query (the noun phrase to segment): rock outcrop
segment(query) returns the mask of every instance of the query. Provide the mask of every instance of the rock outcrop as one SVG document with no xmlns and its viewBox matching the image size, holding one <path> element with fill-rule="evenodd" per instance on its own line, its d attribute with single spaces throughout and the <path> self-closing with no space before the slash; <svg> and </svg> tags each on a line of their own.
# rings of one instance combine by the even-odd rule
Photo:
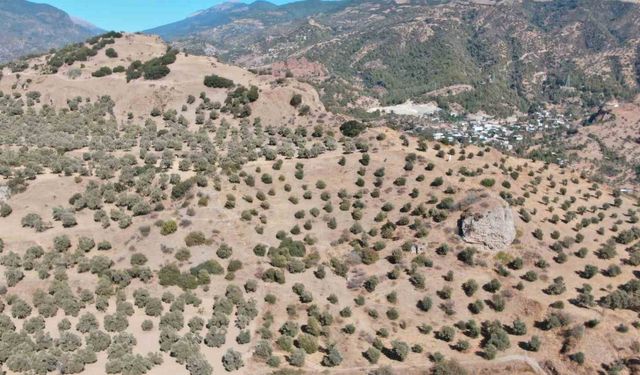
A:
<svg viewBox="0 0 640 375">
<path fill-rule="evenodd" d="M 8 200 L 9 199 L 11 195 L 11 191 L 9 187 L 5 185 L 0 185 L 0 202 L 4 202 Z"/>
<path fill-rule="evenodd" d="M 509 205 L 501 199 L 485 193 L 480 195 L 474 193 L 472 198 L 468 199 L 469 203 L 464 209 L 463 213 L 459 221 L 459 226 L 460 234 L 465 242 L 473 244 L 483 245 L 492 250 L 499 250 L 505 248 L 513 242 L 516 236 L 516 231 L 512 211 Z"/>
</svg>

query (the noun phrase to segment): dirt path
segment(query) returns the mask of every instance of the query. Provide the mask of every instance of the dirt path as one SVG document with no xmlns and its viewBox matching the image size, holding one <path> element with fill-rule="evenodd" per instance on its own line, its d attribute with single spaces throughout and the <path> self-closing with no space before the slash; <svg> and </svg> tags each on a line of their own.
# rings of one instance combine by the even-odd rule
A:
<svg viewBox="0 0 640 375">
<path fill-rule="evenodd" d="M 503 364 L 513 362 L 518 362 L 526 364 L 537 375 L 549 375 L 539 364 L 534 358 L 524 355 L 513 354 L 497 358 L 491 361 L 482 360 L 464 361 L 459 362 L 461 365 L 468 368 L 479 365 L 496 364 Z M 322 368 L 311 369 L 310 374 L 353 374 L 356 372 L 364 372 L 373 370 L 377 368 L 373 366 L 359 366 L 361 367 L 339 368 L 334 369 Z M 432 365 L 407 365 L 399 364 L 397 365 L 389 366 L 394 370 L 428 370 Z"/>
</svg>

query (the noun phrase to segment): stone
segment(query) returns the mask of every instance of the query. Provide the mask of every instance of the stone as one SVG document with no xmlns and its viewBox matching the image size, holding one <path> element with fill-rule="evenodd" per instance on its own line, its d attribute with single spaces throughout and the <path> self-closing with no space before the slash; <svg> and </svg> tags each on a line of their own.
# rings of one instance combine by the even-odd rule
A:
<svg viewBox="0 0 640 375">
<path fill-rule="evenodd" d="M 488 193 L 484 193 L 479 195 L 474 193 L 472 199 L 468 198 L 466 207 L 465 207 L 458 223 L 460 234 L 465 242 L 472 244 L 482 245 L 493 250 L 500 250 L 510 245 L 514 240 L 516 236 L 516 230 L 512 211 L 509 205 L 503 200 Z"/>
<path fill-rule="evenodd" d="M 0 202 L 5 202 L 9 199 L 11 195 L 11 191 L 9 187 L 5 185 L 0 185 Z"/>
</svg>

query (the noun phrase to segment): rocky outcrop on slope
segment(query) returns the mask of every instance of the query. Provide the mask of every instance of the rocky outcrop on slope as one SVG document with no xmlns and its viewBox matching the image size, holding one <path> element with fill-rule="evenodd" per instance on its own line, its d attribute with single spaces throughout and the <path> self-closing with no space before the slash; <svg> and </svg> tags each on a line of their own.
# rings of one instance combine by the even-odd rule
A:
<svg viewBox="0 0 640 375">
<path fill-rule="evenodd" d="M 0 202 L 4 202 L 8 200 L 9 199 L 11 195 L 11 191 L 9 187 L 5 185 L 0 185 Z"/>
<path fill-rule="evenodd" d="M 464 241 L 468 243 L 482 245 L 493 250 L 500 250 L 510 245 L 514 240 L 516 236 L 516 231 L 512 211 L 509 205 L 503 200 L 497 197 L 492 196 L 486 193 L 480 194 L 476 192 L 467 202 L 458 224 L 460 233 Z"/>
</svg>

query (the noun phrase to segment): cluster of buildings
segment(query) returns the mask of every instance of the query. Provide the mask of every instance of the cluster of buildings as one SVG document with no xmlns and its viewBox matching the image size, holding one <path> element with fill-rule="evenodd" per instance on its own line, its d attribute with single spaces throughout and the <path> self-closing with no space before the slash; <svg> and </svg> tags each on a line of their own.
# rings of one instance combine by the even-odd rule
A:
<svg viewBox="0 0 640 375">
<path fill-rule="evenodd" d="M 452 143 L 456 142 L 486 145 L 509 151 L 519 146 L 526 146 L 531 144 L 533 140 L 542 135 L 563 132 L 567 132 L 570 124 L 563 114 L 556 114 L 546 110 L 541 110 L 522 118 L 496 119 L 487 115 L 468 115 L 464 117 L 453 116 L 453 119 L 442 119 L 441 112 L 410 118 L 404 117 L 398 121 L 400 125 L 407 132 L 433 139 Z"/>
</svg>

